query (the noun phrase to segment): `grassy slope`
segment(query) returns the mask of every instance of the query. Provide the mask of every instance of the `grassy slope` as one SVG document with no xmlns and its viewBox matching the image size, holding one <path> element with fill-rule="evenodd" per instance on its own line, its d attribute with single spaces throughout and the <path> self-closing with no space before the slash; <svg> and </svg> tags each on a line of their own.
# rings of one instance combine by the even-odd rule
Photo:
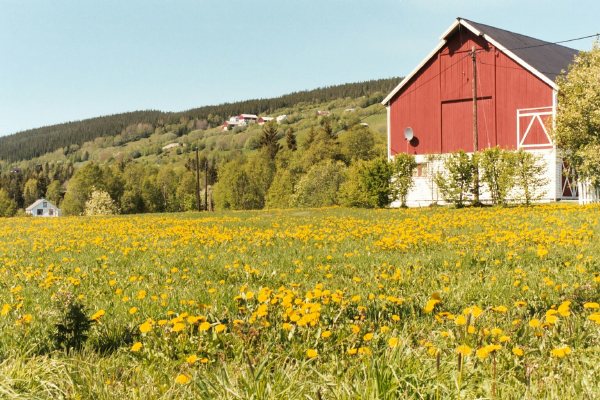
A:
<svg viewBox="0 0 600 400">
<path fill-rule="evenodd" d="M 72 398 L 261 398 L 265 399 L 330 398 L 469 398 L 528 399 L 599 398 L 596 382 L 600 367 L 599 325 L 587 319 L 595 310 L 582 307 L 587 302 L 600 302 L 599 207 L 553 205 L 530 208 L 370 210 L 331 209 L 130 216 L 108 218 L 0 219 L 0 271 L 5 278 L 0 286 L 0 303 L 10 307 L 0 318 L 0 393 L 5 397 Z M 59 320 L 65 293 L 71 293 L 87 306 L 88 316 L 101 309 L 107 313 L 93 326 L 83 351 L 69 355 L 50 351 L 53 325 Z M 471 352 L 458 371 L 456 348 L 463 343 L 474 349 L 503 340 L 498 354 L 481 360 Z M 473 334 L 454 319 L 475 304 L 484 312 L 466 321 L 475 327 Z M 569 300 L 568 314 L 548 324 L 548 311 Z M 205 333 L 185 317 L 175 318 L 180 314 L 205 317 L 213 325 Z M 303 326 L 288 317 L 290 309 L 317 323 Z M 423 308 L 436 292 L 441 301 L 429 315 Z M 567 345 L 573 352 L 564 358 L 552 357 L 552 350 Z M 140 325 L 149 319 L 155 321 L 149 333 L 140 333 Z M 189 384 L 177 384 L 178 374 L 191 378 Z M 267 304 L 266 315 L 256 316 L 260 304 Z M 143 343 L 140 352 L 130 352 L 133 342 Z M 318 350 L 318 358 L 307 358 L 308 349 Z M 223 333 L 214 332 L 220 322 L 227 328 Z M 524 350 L 524 356 L 513 355 L 515 346 Z M 541 320 L 542 327 L 529 326 L 534 319 Z M 185 329 L 174 333 L 176 323 L 183 323 Z M 397 347 L 388 346 L 391 338 L 397 338 Z M 199 356 L 193 364 L 186 358 L 191 355 Z"/>
<path fill-rule="evenodd" d="M 248 151 L 245 146 L 248 139 L 259 134 L 262 128 L 257 125 L 252 125 L 242 132 L 224 131 L 220 127 L 199 131 L 193 131 L 181 137 L 177 137 L 173 132 L 168 130 L 154 133 L 150 137 L 130 142 L 120 146 L 110 145 L 110 139 L 100 138 L 94 141 L 84 143 L 78 153 L 82 155 L 87 152 L 91 161 L 105 162 L 126 157 L 136 151 L 143 154 L 138 160 L 144 162 L 163 164 L 173 163 L 183 165 L 189 156 L 187 153 L 194 145 L 203 144 L 207 147 L 202 154 L 222 156 L 234 150 Z M 318 127 L 319 118 L 316 114 L 317 110 L 330 110 L 333 116 L 348 117 L 350 113 L 344 111 L 348 108 L 356 108 L 355 114 L 361 118 L 361 122 L 369 123 L 370 129 L 380 134 L 382 144 L 386 133 L 386 119 L 385 108 L 378 104 L 362 109 L 357 105 L 360 100 L 347 98 L 324 103 L 307 105 L 301 104 L 295 107 L 277 110 L 270 115 L 292 115 L 299 119 L 297 122 L 281 125 L 281 131 L 290 127 L 296 131 L 300 144 L 311 127 Z M 40 157 L 19 163 L 21 167 L 47 162 L 58 162 L 67 160 L 61 149 Z M 161 154 L 157 154 L 157 150 L 170 143 L 180 143 L 186 146 L 181 148 L 185 152 L 179 155 L 177 149 L 171 149 Z"/>
</svg>

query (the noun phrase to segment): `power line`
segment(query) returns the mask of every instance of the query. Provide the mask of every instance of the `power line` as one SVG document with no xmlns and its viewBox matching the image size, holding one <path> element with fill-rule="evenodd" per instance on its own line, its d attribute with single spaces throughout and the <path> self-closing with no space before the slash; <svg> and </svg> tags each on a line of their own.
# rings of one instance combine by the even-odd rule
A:
<svg viewBox="0 0 600 400">
<path fill-rule="evenodd" d="M 541 44 L 527 46 L 510 48 L 504 49 L 509 51 L 516 50 L 527 49 L 531 48 L 542 47 L 550 45 L 554 45 L 564 43 L 582 40 L 600 36 L 600 33 L 596 33 L 594 34 L 565 40 L 553 42 L 545 42 Z"/>
</svg>

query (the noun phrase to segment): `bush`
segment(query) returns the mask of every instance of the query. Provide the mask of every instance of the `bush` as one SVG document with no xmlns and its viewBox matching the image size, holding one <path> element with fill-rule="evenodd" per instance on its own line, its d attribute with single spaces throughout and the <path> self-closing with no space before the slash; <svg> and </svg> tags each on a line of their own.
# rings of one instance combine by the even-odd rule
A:
<svg viewBox="0 0 600 400">
<path fill-rule="evenodd" d="M 392 175 L 392 166 L 384 157 L 370 161 L 359 161 L 355 163 L 348 169 L 347 178 L 340 189 L 340 204 L 351 207 L 362 207 L 366 208 L 383 207 L 389 205 L 390 201 L 391 187 L 390 182 Z"/>
<path fill-rule="evenodd" d="M 541 188 L 549 182 L 543 175 L 546 169 L 544 165 L 544 161 L 540 157 L 526 151 L 520 150 L 515 153 L 515 180 L 517 192 L 517 199 L 528 205 L 532 202 L 540 199 L 545 195 L 545 191 Z"/>
<path fill-rule="evenodd" d="M 473 184 L 473 180 L 475 172 L 475 165 L 472 157 L 463 151 L 449 154 L 444 160 L 444 172 L 436 174 L 434 180 L 446 202 L 452 203 L 458 207 L 463 207 L 468 195 L 472 192 Z"/>
<path fill-rule="evenodd" d="M 338 204 L 338 190 L 345 177 L 345 167 L 343 163 L 327 160 L 313 166 L 305 175 L 301 177 L 295 188 L 294 193 L 291 197 L 291 205 L 298 207 L 318 207 L 329 206 Z"/>
<path fill-rule="evenodd" d="M 103 215 L 113 215 L 118 214 L 118 209 L 108 192 L 101 190 L 94 189 L 85 204 L 85 209 L 84 213 L 86 216 Z"/>
<path fill-rule="evenodd" d="M 515 159 L 514 152 L 503 150 L 498 147 L 486 149 L 479 153 L 479 162 L 482 169 L 482 173 L 481 177 L 483 182 L 487 184 L 493 204 L 506 204 L 509 193 L 513 188 L 515 183 Z"/>
<path fill-rule="evenodd" d="M 414 155 L 403 153 L 399 153 L 394 158 L 392 165 L 392 169 L 393 177 L 391 181 L 391 190 L 392 200 L 400 200 L 402 208 L 406 206 L 406 200 L 409 191 L 413 185 L 413 174 L 417 166 Z"/>
</svg>

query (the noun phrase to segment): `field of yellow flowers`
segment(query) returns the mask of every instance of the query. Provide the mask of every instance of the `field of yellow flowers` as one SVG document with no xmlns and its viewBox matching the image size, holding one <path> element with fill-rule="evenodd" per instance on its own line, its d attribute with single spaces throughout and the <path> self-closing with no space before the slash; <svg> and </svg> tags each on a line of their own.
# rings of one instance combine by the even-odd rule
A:
<svg viewBox="0 0 600 400">
<path fill-rule="evenodd" d="M 600 207 L 558 204 L 528 208 L 369 210 L 333 209 L 46 219 L 22 218 L 0 220 L 0 398 L 160 398 L 281 399 L 412 398 L 445 399 L 600 398 Z"/>
</svg>

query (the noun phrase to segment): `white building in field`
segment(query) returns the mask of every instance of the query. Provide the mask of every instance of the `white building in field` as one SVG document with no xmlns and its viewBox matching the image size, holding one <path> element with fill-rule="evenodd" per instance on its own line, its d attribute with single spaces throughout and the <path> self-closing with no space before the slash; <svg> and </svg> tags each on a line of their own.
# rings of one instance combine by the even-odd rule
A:
<svg viewBox="0 0 600 400">
<path fill-rule="evenodd" d="M 57 217 L 61 215 L 60 209 L 54 205 L 54 204 L 43 198 L 36 201 L 28 207 L 26 209 L 26 213 L 35 217 Z"/>
</svg>

